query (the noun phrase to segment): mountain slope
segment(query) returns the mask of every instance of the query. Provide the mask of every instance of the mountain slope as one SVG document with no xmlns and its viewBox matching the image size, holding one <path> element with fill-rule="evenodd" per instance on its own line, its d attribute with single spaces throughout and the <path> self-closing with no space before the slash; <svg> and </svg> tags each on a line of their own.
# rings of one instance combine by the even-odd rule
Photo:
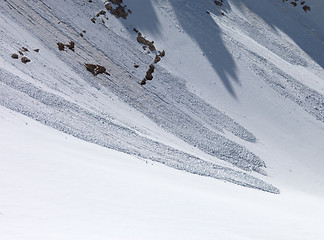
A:
<svg viewBox="0 0 324 240">
<path fill-rule="evenodd" d="M 279 193 L 278 185 L 284 182 L 293 187 L 297 186 L 304 191 L 311 188 L 318 192 L 324 179 L 320 174 L 324 166 L 322 159 L 323 131 L 323 58 L 318 54 L 323 48 L 323 30 L 318 23 L 313 31 L 307 24 L 320 22 L 322 18 L 316 7 L 308 15 L 281 3 L 266 1 L 262 6 L 250 1 L 227 1 L 220 7 L 211 2 L 185 1 L 124 1 L 132 12 L 126 19 L 118 19 L 106 12 L 108 19 L 96 13 L 106 8 L 103 1 L 84 2 L 74 1 L 46 1 L 4 1 L 1 5 L 1 44 L 5 47 L 1 53 L 1 105 L 24 114 L 59 130 L 90 142 L 143 158 L 160 162 L 175 168 L 197 174 L 226 180 L 237 184 L 275 193 Z M 136 40 L 137 34 L 132 28 L 138 29 L 148 40 L 154 40 L 157 50 L 166 50 L 166 56 L 155 66 L 154 79 L 143 86 L 139 85 L 155 56 L 154 51 L 149 53 Z M 32 60 L 25 65 L 9 56 L 23 46 L 30 50 L 24 54 Z M 85 64 L 98 64 L 104 66 L 110 75 L 93 75 L 85 69 Z M 59 51 L 57 43 L 75 42 L 75 50 Z M 313 1 L 315 5 L 321 8 L 319 1 Z M 269 14 L 266 9 L 273 9 Z M 39 52 L 31 51 L 38 48 Z"/>
<path fill-rule="evenodd" d="M 324 213 L 323 198 L 282 187 L 282 194 L 272 194 L 245 188 L 213 179 L 178 171 L 154 162 L 139 160 L 138 158 L 83 141 L 43 125 L 27 117 L 0 106 L 0 121 L 2 132 L 6 137 L 0 139 L 1 158 L 0 177 L 0 235 L 2 239 L 12 240 L 21 239 L 32 240 L 45 239 L 142 239 L 215 239 L 215 238 L 240 240 L 245 239 L 323 239 L 322 225 Z"/>
<path fill-rule="evenodd" d="M 324 144 L 324 32 L 323 0 L 307 0 L 305 4 L 312 9 L 305 13 L 300 2 L 295 8 L 290 2 L 267 0 L 228 0 L 216 5 L 214 1 L 174 0 L 124 0 L 119 9 L 116 1 L 94 0 L 90 1 L 64 0 L 3 0 L 0 4 L 0 135 L 0 236 L 5 239 L 211 239 L 218 238 L 224 239 L 323 239 L 323 234 L 319 225 L 323 222 Z M 22 63 L 23 57 L 27 57 L 31 62 Z M 124 16 L 117 19 L 113 14 Z"/>
</svg>

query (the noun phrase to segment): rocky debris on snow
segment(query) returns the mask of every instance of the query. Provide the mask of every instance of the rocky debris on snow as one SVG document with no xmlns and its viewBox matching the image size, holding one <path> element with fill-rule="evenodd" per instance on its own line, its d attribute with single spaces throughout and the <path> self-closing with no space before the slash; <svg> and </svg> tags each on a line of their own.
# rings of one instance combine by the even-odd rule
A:
<svg viewBox="0 0 324 240">
<path fill-rule="evenodd" d="M 100 10 L 96 15 L 97 18 L 99 18 L 99 21 L 101 18 L 101 21 L 104 25 L 105 21 L 104 18 L 108 20 L 110 18 L 106 17 L 106 11 L 104 10 Z M 96 23 L 97 20 L 94 16 L 92 19 L 91 17 L 91 21 L 94 23 Z M 103 18 L 100 17 L 102 16 Z"/>
<path fill-rule="evenodd" d="M 86 34 L 86 30 L 81 30 L 83 31 L 79 34 L 82 38 L 84 35 L 85 32 Z"/>
<path fill-rule="evenodd" d="M 156 51 L 156 49 L 154 45 L 154 41 L 150 41 L 146 39 L 146 38 L 142 36 L 141 32 L 138 31 L 137 41 L 141 44 L 145 45 L 145 46 L 149 47 L 150 51 Z"/>
<path fill-rule="evenodd" d="M 134 68 L 138 68 L 140 66 L 138 64 L 134 64 Z"/>
<path fill-rule="evenodd" d="M 24 53 L 28 53 L 30 51 L 25 47 L 21 47 L 21 49 L 17 51 L 20 54 L 18 55 L 17 53 L 13 53 L 11 56 L 11 58 L 15 59 L 19 59 L 19 55 L 22 56 L 24 56 Z M 26 57 L 22 57 L 21 60 L 21 62 L 25 63 L 25 64 L 31 61 L 30 59 Z M 39 52 L 40 49 L 34 49 L 35 52 Z"/>
<path fill-rule="evenodd" d="M 215 0 L 214 3 L 218 6 L 222 6 L 223 4 L 223 0 L 217 1 L 219 0 Z"/>
<path fill-rule="evenodd" d="M 145 85 L 147 80 L 152 80 L 153 78 L 153 77 L 152 73 L 154 72 L 154 68 L 155 68 L 154 64 L 157 64 L 161 59 L 161 58 L 165 56 L 165 51 L 158 51 L 158 54 L 155 53 L 157 52 L 155 45 L 154 47 L 154 41 L 150 41 L 145 38 L 141 33 L 140 31 L 139 31 L 135 28 L 132 29 L 138 34 L 137 37 L 137 42 L 141 44 L 143 44 L 143 50 L 146 51 L 148 46 L 150 51 L 147 51 L 147 54 L 153 52 L 156 54 L 154 60 L 152 65 L 151 63 L 144 79 L 142 80 L 140 84 L 143 85 Z"/>
<path fill-rule="evenodd" d="M 142 80 L 141 85 L 145 85 L 147 80 L 151 80 L 153 79 L 153 75 L 152 75 L 154 71 L 155 67 L 152 63 L 150 66 L 149 64 L 149 69 L 147 70 L 145 78 Z"/>
<path fill-rule="evenodd" d="M 18 54 L 15 53 L 10 56 L 14 59 L 18 59 L 19 58 Z"/>
<path fill-rule="evenodd" d="M 162 52 L 160 51 L 158 51 L 161 58 L 165 56 L 165 50 L 162 50 Z"/>
<path fill-rule="evenodd" d="M 74 49 L 75 45 L 74 41 L 70 41 L 69 44 L 64 45 L 69 49 L 74 52 Z"/>
<path fill-rule="evenodd" d="M 162 53 L 161 51 L 157 51 L 160 53 L 157 55 L 156 56 L 154 60 L 154 63 L 158 63 L 161 59 L 161 58 L 165 56 L 165 51 L 163 49 Z"/>
<path fill-rule="evenodd" d="M 153 79 L 153 75 L 152 75 L 154 71 L 155 67 L 152 63 L 150 66 L 149 64 L 149 68 L 147 72 L 146 73 L 145 79 L 148 80 L 152 80 Z"/>
<path fill-rule="evenodd" d="M 111 75 L 106 71 L 106 68 L 100 65 L 90 64 L 85 64 L 87 70 L 93 74 L 95 76 L 97 76 L 99 74 L 105 74 L 109 76 Z"/>
<path fill-rule="evenodd" d="M 106 15 L 106 11 L 102 10 L 100 11 L 95 15 L 98 17 L 102 15 L 106 16 L 104 15 Z"/>
<path fill-rule="evenodd" d="M 161 59 L 162 58 L 158 55 L 156 55 L 154 61 L 155 64 L 159 62 Z"/>
<path fill-rule="evenodd" d="M 31 60 L 24 56 L 24 57 L 21 58 L 21 62 L 23 62 L 25 64 L 31 61 Z"/>
<path fill-rule="evenodd" d="M 60 51 L 64 51 L 66 46 L 67 48 L 74 52 L 74 49 L 75 45 L 74 41 L 70 41 L 68 44 L 64 44 L 60 42 L 57 43 L 58 47 L 58 48 Z"/>
<path fill-rule="evenodd" d="M 310 7 L 306 5 L 302 7 L 304 8 L 303 9 L 305 12 L 310 11 Z"/>
<path fill-rule="evenodd" d="M 301 7 L 302 5 L 302 9 L 306 12 L 310 11 L 311 10 L 310 6 L 304 4 L 306 3 L 305 1 L 301 1 L 299 2 L 299 0 L 294 0 L 289 3 L 295 7 L 298 6 L 298 1 L 300 5 Z M 283 0 L 283 2 L 288 2 L 288 0 Z"/>
<path fill-rule="evenodd" d="M 113 15 L 117 18 L 120 18 L 127 19 L 128 14 L 132 13 L 131 10 L 128 9 L 127 11 L 126 7 L 128 6 L 124 5 L 124 6 L 122 5 L 123 1 L 121 0 L 107 0 L 109 1 L 105 3 L 105 8 Z M 117 5 L 118 6 L 114 8 L 113 5 Z"/>
<path fill-rule="evenodd" d="M 121 5 L 123 1 L 124 0 L 109 0 L 110 2 L 117 5 Z"/>
<path fill-rule="evenodd" d="M 214 2 L 216 6 L 218 6 L 220 9 L 223 5 L 224 1 L 222 0 L 215 0 Z M 225 16 L 225 13 L 223 12 L 220 13 L 222 14 L 220 15 Z M 208 12 L 207 10 L 207 14 L 210 14 L 209 10 Z"/>
<path fill-rule="evenodd" d="M 65 45 L 63 43 L 59 42 L 57 43 L 58 47 L 58 48 L 60 51 L 64 51 L 65 47 Z"/>
</svg>

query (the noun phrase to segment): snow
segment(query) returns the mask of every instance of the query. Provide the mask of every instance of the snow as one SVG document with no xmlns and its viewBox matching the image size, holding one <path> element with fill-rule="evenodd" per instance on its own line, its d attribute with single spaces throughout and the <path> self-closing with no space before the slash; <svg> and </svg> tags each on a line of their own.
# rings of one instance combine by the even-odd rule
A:
<svg viewBox="0 0 324 240">
<path fill-rule="evenodd" d="M 0 175 L 0 238 L 8 239 L 216 239 L 320 239 L 324 237 L 319 224 L 323 221 L 324 145 L 324 31 L 323 0 L 307 0 L 312 10 L 306 14 L 300 6 L 295 8 L 288 2 L 268 0 L 261 1 L 251 0 L 225 1 L 221 7 L 215 5 L 213 1 L 175 0 L 123 0 L 132 13 L 125 19 L 118 19 L 111 15 L 96 17 L 96 24 L 89 20 L 104 8 L 105 1 L 47 0 L 11 0 L 0 3 Z M 154 79 L 143 86 L 139 85 L 155 56 L 154 52 L 148 54 L 136 40 L 137 34 L 132 28 L 137 29 L 161 51 L 166 50 L 166 56 L 155 66 Z M 84 63 L 104 65 L 111 75 L 94 76 L 86 70 Z M 11 58 L 22 47 L 27 47 L 29 52 L 23 53 L 32 61 L 26 64 Z M 68 43 L 75 41 L 75 50 L 58 51 L 57 42 Z"/>
<path fill-rule="evenodd" d="M 52 129 L 17 113 L 0 107 L 0 123 L 2 127 L 0 146 L 2 150 L 0 189 L 0 234 L 2 239 L 107 239 L 238 239 L 320 239 L 324 236 L 321 227 L 324 216 L 323 198 L 300 192 L 283 189 L 282 194 L 276 195 L 242 187 L 172 169 L 151 161 L 146 161 L 93 144 L 88 143 Z"/>
</svg>

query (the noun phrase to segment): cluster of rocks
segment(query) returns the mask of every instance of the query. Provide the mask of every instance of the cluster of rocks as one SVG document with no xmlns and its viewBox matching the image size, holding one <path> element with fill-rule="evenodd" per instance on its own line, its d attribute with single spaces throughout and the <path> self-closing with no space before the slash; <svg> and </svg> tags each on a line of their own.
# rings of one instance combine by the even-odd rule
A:
<svg viewBox="0 0 324 240">
<path fill-rule="evenodd" d="M 164 49 L 161 53 L 161 51 L 158 51 L 159 54 L 157 54 L 154 60 L 154 63 L 158 63 L 161 59 L 161 58 L 165 56 L 165 52 Z"/>
<path fill-rule="evenodd" d="M 165 55 L 165 51 L 157 51 L 153 41 L 150 41 L 143 36 L 141 32 L 140 32 L 134 28 L 134 30 L 137 34 L 137 42 L 143 45 L 143 49 L 148 53 L 155 52 L 155 57 L 153 63 L 149 65 L 144 78 L 141 82 L 141 85 L 145 85 L 147 80 L 153 80 L 153 73 L 155 69 L 154 64 L 157 64 Z M 120 18 L 127 19 L 127 16 L 133 12 L 128 9 L 126 5 L 123 5 L 123 0 L 107 0 L 104 4 L 106 10 L 101 10 L 97 13 L 95 17 L 91 18 L 91 21 L 96 24 L 97 18 L 104 17 L 108 20 L 107 14 L 107 10 L 111 14 L 115 16 L 116 18 Z M 110 74 L 106 71 L 105 67 L 99 65 L 86 63 L 85 65 L 87 70 L 91 72 L 95 77 L 99 74 L 106 74 L 110 76 Z M 60 50 L 64 50 L 64 47 L 69 47 L 66 44 L 58 43 Z M 139 64 L 134 64 L 134 68 L 139 68 Z M 83 33 L 80 33 L 80 36 L 83 37 Z M 104 19 L 101 19 L 103 23 L 104 23 Z M 92 2 L 92 0 L 87 1 Z"/>
<path fill-rule="evenodd" d="M 147 46 L 148 47 L 150 51 L 156 51 L 156 49 L 154 45 L 154 41 L 150 41 L 146 39 L 146 38 L 142 36 L 141 32 L 140 32 L 135 28 L 134 27 L 134 31 L 138 33 L 137 40 L 137 42 L 144 45 L 143 48 L 145 51 Z"/>
<path fill-rule="evenodd" d="M 88 64 L 86 63 L 85 65 L 87 70 L 93 74 L 95 76 L 97 76 L 99 74 L 105 74 L 109 76 L 111 75 L 107 72 L 105 67 L 100 65 L 92 64 Z"/>
<path fill-rule="evenodd" d="M 127 6 L 126 5 L 122 5 L 123 1 L 124 0 L 107 0 L 104 5 L 107 11 L 109 12 L 117 18 L 120 18 L 127 19 L 128 14 L 132 13 L 133 12 L 129 9 L 126 9 Z M 103 24 L 105 23 L 105 19 L 108 20 L 110 19 L 106 16 L 106 11 L 102 9 L 96 15 L 96 17 L 92 17 L 90 20 L 94 23 L 96 23 L 98 17 L 99 18 L 102 16 L 101 20 Z M 93 0 L 89 0 L 90 4 L 92 1 Z"/>
<path fill-rule="evenodd" d="M 74 41 L 70 41 L 68 44 L 64 44 L 60 42 L 57 43 L 58 48 L 60 51 L 64 51 L 65 50 L 65 46 L 66 47 L 72 51 L 74 52 L 75 51 L 74 49 L 75 45 Z"/>
<path fill-rule="evenodd" d="M 223 5 L 223 0 L 214 0 L 215 5 L 219 7 L 220 9 Z M 222 10 L 221 15 L 225 16 L 223 15 L 225 15 L 223 11 Z M 205 12 L 208 14 L 210 14 L 210 12 L 208 11 Z"/>
<path fill-rule="evenodd" d="M 84 30 L 79 34 L 82 38 L 86 32 L 86 30 Z"/>
<path fill-rule="evenodd" d="M 126 5 L 122 6 L 123 0 L 107 0 L 109 1 L 105 3 L 105 8 L 113 15 L 117 18 L 120 18 L 127 19 L 128 14 L 132 13 L 132 12 L 129 8 L 127 11 L 126 7 L 127 7 Z M 118 6 L 113 6 L 113 5 L 117 5 Z"/>
<path fill-rule="evenodd" d="M 145 52 L 148 47 L 150 51 L 147 52 L 148 53 L 152 52 L 156 54 L 154 60 L 155 61 L 151 64 L 150 64 L 145 77 L 141 82 L 140 84 L 143 85 L 145 85 L 147 80 L 152 80 L 153 78 L 153 73 L 155 68 L 154 64 L 157 64 L 161 59 L 161 58 L 165 56 L 165 51 L 157 51 L 155 45 L 154 46 L 154 41 L 150 41 L 145 38 L 142 34 L 143 33 L 139 32 L 136 28 L 132 29 L 138 34 L 137 38 L 137 42 L 143 45 L 143 50 L 144 48 Z M 140 66 L 136 64 L 135 63 L 134 67 L 137 68 Z"/>
<path fill-rule="evenodd" d="M 302 5 L 303 10 L 306 12 L 310 11 L 311 10 L 310 6 L 304 4 L 307 2 L 304 1 L 294 0 L 289 3 L 295 7 L 298 5 L 298 1 L 301 7 Z M 287 2 L 289 0 L 283 0 L 283 2 Z"/>
<path fill-rule="evenodd" d="M 223 4 L 223 0 L 217 1 L 219 0 L 215 0 L 214 3 L 218 6 L 222 6 Z"/>
<path fill-rule="evenodd" d="M 91 18 L 91 21 L 94 23 L 96 23 L 98 17 L 99 19 L 102 15 L 103 19 L 102 17 L 101 20 L 103 24 L 105 23 L 105 19 L 108 20 L 110 19 L 106 16 L 106 11 L 104 10 L 100 10 L 96 15 L 96 17 Z"/>
<path fill-rule="evenodd" d="M 21 62 L 25 64 L 31 61 L 30 59 L 25 56 L 24 55 L 28 52 L 30 51 L 25 47 L 23 47 L 17 51 L 19 53 L 17 54 L 18 53 L 13 53 L 11 56 L 11 58 L 15 59 L 19 59 L 19 56 L 21 56 Z M 35 52 L 39 52 L 39 49 L 34 49 Z"/>
<path fill-rule="evenodd" d="M 153 75 L 152 75 L 154 71 L 155 67 L 153 64 L 150 64 L 149 67 L 149 69 L 147 70 L 145 78 L 141 81 L 141 85 L 145 85 L 147 80 L 151 80 L 153 79 Z"/>
</svg>

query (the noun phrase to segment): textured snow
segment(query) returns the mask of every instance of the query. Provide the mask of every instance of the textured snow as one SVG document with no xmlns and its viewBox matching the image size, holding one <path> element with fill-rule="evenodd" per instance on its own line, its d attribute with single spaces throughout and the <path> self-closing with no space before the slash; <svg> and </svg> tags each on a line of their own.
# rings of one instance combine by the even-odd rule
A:
<svg viewBox="0 0 324 240">
<path fill-rule="evenodd" d="M 33 59 L 31 64 L 19 68 L 28 78 L 14 74 L 4 68 L 1 70 L 2 80 L 2 105 L 31 117 L 48 125 L 82 139 L 124 152 L 163 163 L 167 165 L 201 175 L 224 179 L 247 186 L 277 193 L 278 189 L 245 173 L 229 168 L 209 163 L 197 156 L 181 151 L 138 134 L 142 129 L 133 130 L 118 123 L 119 117 L 112 122 L 110 109 L 106 108 L 108 97 L 114 96 L 151 119 L 159 127 L 213 157 L 223 160 L 246 171 L 255 171 L 265 175 L 265 162 L 243 146 L 223 136 L 225 130 L 248 142 L 256 142 L 255 136 L 228 116 L 205 102 L 194 94 L 189 92 L 183 79 L 175 76 L 165 69 L 157 66 L 157 79 L 151 85 L 144 88 L 139 85 L 140 80 L 136 73 L 128 73 L 131 63 L 143 59 L 143 64 L 149 64 L 149 56 L 139 50 L 135 43 L 123 38 L 104 26 L 84 26 L 88 33 L 94 30 L 103 37 L 93 36 L 90 41 L 83 40 L 75 29 L 81 29 L 82 20 L 88 20 L 88 7 L 72 1 L 62 2 L 63 8 L 55 7 L 59 2 L 10 1 L 3 5 L 4 11 L 25 12 L 21 15 L 9 13 L 3 23 L 5 29 L 8 20 L 14 29 L 28 30 L 24 39 L 27 48 L 35 48 L 46 49 Z M 91 62 L 106 65 L 111 75 L 110 79 L 95 78 L 86 72 L 83 64 Z M 72 40 L 76 43 L 76 51 L 60 52 L 56 47 L 56 42 L 67 42 Z M 4 32 L 3 40 L 8 47 L 17 33 Z M 16 43 L 16 48 L 23 43 Z M 46 86 L 46 90 L 41 88 Z"/>
<path fill-rule="evenodd" d="M 0 98 L 1 176 L 3 201 L 0 206 L 1 216 L 13 217 L 0 232 L 7 239 L 69 239 L 73 238 L 120 239 L 212 239 L 216 236 L 231 239 L 323 239 L 318 225 L 323 219 L 322 203 L 324 176 L 324 30 L 323 1 L 317 0 L 307 1 L 312 10 L 307 13 L 287 2 L 267 0 L 261 2 L 256 0 L 224 1 L 221 7 L 215 5 L 214 1 L 174 0 L 123 0 L 132 13 L 126 19 L 116 18 L 109 13 L 95 17 L 98 12 L 105 9 L 103 0 L 84 1 L 70 0 L 3 0 L 0 4 Z M 155 56 L 154 52 L 148 53 L 136 40 L 135 27 L 161 51 L 165 49 L 166 55 L 155 65 L 154 78 L 144 86 L 140 84 Z M 86 70 L 84 63 L 98 64 L 105 67 L 111 76 L 102 74 L 94 76 Z M 26 176 L 28 180 L 26 190 L 29 194 L 19 196 L 27 204 L 20 205 L 13 189 L 24 182 Z M 23 53 L 32 61 L 26 64 L 10 57 L 24 46 L 30 50 Z M 58 51 L 57 42 L 69 43 L 75 41 L 75 50 Z M 109 174 L 109 190 L 116 194 L 113 198 L 102 183 Z M 51 224 L 58 226 L 64 214 L 67 210 L 65 226 L 51 229 Z M 128 192 L 132 193 L 138 204 L 132 205 Z M 24 230 L 17 235 L 12 232 L 19 226 Z M 139 186 L 132 180 L 142 175 Z M 161 188 L 161 192 L 154 193 L 154 184 Z M 119 182 L 122 190 L 115 188 L 113 182 Z M 56 174 L 63 176 L 62 180 L 53 180 Z M 45 226 L 37 235 L 36 226 Z M 87 173 L 87 166 L 95 166 L 91 171 Z M 48 189 L 55 188 L 56 197 Z M 100 205 L 89 206 L 93 200 Z M 24 217 L 18 221 L 18 216 L 25 213 Z M 173 192 L 173 183 L 179 183 Z M 116 230 L 106 230 L 107 225 Z M 137 223 L 129 229 L 132 221 Z M 137 217 L 143 213 L 145 219 Z M 199 238 L 198 232 L 205 232 Z"/>
<path fill-rule="evenodd" d="M 248 239 L 323 239 L 322 223 L 324 219 L 323 197 L 296 191 L 282 187 L 282 194 L 272 194 L 245 188 L 210 178 L 206 178 L 173 169 L 151 161 L 146 161 L 115 151 L 86 142 L 52 129 L 15 112 L 0 107 L 0 121 L 2 132 L 6 137 L 0 139 L 1 159 L 0 174 L 0 239 L 13 240 L 22 239 L 27 240 L 50 239 L 142 239 L 233 239 L 237 240 Z"/>
</svg>

